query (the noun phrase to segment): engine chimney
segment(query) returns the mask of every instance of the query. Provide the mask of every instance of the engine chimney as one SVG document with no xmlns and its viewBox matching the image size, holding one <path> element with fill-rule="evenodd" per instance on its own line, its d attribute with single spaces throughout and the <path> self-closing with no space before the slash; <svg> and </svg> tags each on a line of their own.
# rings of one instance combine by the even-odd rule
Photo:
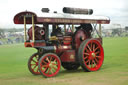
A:
<svg viewBox="0 0 128 85">
<path fill-rule="evenodd" d="M 63 10 L 64 13 L 75 14 L 85 14 L 89 15 L 93 14 L 93 10 L 92 9 L 88 9 L 76 8 L 64 7 Z"/>
</svg>

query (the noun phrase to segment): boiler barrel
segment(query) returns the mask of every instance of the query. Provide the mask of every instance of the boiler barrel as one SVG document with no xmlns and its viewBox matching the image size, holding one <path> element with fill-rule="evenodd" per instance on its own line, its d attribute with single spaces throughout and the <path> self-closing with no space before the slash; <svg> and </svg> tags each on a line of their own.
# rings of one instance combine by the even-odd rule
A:
<svg viewBox="0 0 128 85">
<path fill-rule="evenodd" d="M 64 7 L 63 10 L 64 13 L 75 14 L 86 14 L 90 15 L 93 14 L 93 10 L 92 9 L 88 9 L 76 8 Z"/>
</svg>

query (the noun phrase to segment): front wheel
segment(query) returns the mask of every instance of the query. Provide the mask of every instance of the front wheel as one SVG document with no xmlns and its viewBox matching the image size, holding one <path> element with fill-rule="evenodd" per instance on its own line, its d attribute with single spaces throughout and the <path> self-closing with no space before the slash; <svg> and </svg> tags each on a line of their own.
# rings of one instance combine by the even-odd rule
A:
<svg viewBox="0 0 128 85">
<path fill-rule="evenodd" d="M 39 75 L 40 74 L 39 70 L 38 65 L 39 56 L 38 53 L 35 53 L 29 58 L 28 63 L 28 68 L 31 73 L 35 75 Z"/>
<path fill-rule="evenodd" d="M 103 48 L 101 44 L 98 40 L 94 39 L 88 39 L 84 41 L 83 41 L 79 48 L 78 52 L 79 60 L 80 64 L 85 71 L 97 71 L 102 66 L 104 58 L 104 53 Z"/>
<path fill-rule="evenodd" d="M 38 66 L 39 66 L 39 70 L 41 74 L 45 77 L 52 77 L 58 74 L 60 70 L 61 66 L 61 62 L 59 58 L 56 54 L 52 53 L 48 53 L 44 55 L 40 58 Z"/>
</svg>

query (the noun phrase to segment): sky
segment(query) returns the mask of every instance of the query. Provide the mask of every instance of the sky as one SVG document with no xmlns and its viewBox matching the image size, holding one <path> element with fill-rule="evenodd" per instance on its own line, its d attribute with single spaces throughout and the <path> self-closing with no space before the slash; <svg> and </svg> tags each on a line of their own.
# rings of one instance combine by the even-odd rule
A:
<svg viewBox="0 0 128 85">
<path fill-rule="evenodd" d="M 97 15 L 101 15 L 110 17 L 111 21 L 110 25 L 108 26 L 113 26 L 115 24 L 121 24 L 122 27 L 128 26 L 128 0 L 0 0 L 0 28 L 20 28 L 24 26 L 14 24 L 13 21 L 14 16 L 18 13 L 22 11 L 27 11 L 25 10 L 31 11 L 36 13 L 36 14 L 41 16 L 41 8 L 49 8 L 50 10 L 50 12 L 57 11 L 58 13 L 62 13 L 62 9 L 63 7 L 67 7 L 84 8 L 89 8 L 93 9 L 94 13 L 92 14 Z"/>
</svg>

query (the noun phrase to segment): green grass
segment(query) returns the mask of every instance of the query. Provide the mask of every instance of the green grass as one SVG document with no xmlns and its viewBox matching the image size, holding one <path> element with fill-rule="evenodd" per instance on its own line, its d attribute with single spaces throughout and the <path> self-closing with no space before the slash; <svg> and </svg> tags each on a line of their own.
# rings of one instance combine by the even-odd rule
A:
<svg viewBox="0 0 128 85">
<path fill-rule="evenodd" d="M 67 71 L 62 68 L 60 72 L 56 77 L 50 78 L 45 78 L 40 75 L 39 76 L 35 76 L 31 74 L 28 70 L 27 66 L 27 62 L 29 58 L 32 54 L 36 52 L 36 50 L 32 48 L 26 48 L 22 45 L 24 44 L 6 45 L 0 46 L 0 85 L 128 85 L 128 37 L 125 37 L 121 38 L 104 38 L 103 41 L 104 52 L 105 56 L 104 63 L 102 67 L 99 71 L 93 72 L 84 72 L 81 68 L 75 71 Z"/>
</svg>

